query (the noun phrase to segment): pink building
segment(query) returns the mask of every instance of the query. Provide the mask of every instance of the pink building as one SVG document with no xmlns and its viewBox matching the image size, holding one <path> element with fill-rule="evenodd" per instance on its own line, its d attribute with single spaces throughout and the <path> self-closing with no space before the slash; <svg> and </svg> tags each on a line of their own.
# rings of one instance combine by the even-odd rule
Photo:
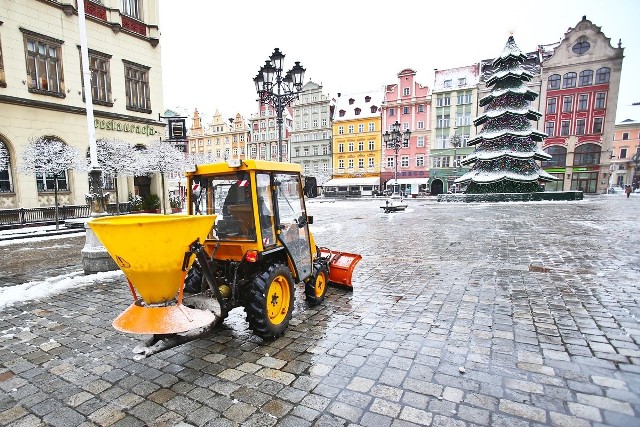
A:
<svg viewBox="0 0 640 427">
<path fill-rule="evenodd" d="M 407 68 L 397 74 L 398 79 L 397 83 L 387 85 L 385 89 L 385 96 L 382 105 L 382 133 L 389 131 L 396 121 L 400 123 L 400 129 L 403 133 L 408 128 L 411 132 L 411 137 L 408 144 L 403 144 L 397 154 L 394 149 L 383 146 L 382 151 L 381 184 L 385 187 L 385 181 L 389 185 L 393 184 L 396 162 L 398 162 L 398 181 L 402 190 L 416 195 L 421 191 L 426 191 L 429 177 L 429 167 L 428 162 L 430 146 L 431 120 L 431 97 L 429 93 L 429 88 L 415 81 L 416 71 Z"/>
</svg>

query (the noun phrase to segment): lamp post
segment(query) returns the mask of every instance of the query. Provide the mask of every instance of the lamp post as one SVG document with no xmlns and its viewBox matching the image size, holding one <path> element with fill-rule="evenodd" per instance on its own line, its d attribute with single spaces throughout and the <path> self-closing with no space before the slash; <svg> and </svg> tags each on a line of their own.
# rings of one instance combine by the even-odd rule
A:
<svg viewBox="0 0 640 427">
<path fill-rule="evenodd" d="M 457 134 L 457 127 L 458 126 L 454 127 L 454 133 L 452 137 L 451 138 L 451 144 L 454 148 L 453 165 L 453 170 L 454 176 L 456 176 L 457 177 L 459 169 L 458 170 L 457 155 L 457 150 L 461 145 L 461 139 L 459 134 Z M 456 185 L 454 183 L 454 191 L 455 189 Z"/>
<path fill-rule="evenodd" d="M 283 77 L 283 62 L 285 55 L 276 47 L 271 56 L 260 69 L 254 80 L 256 91 L 259 97 L 258 100 L 261 105 L 267 104 L 271 106 L 276 110 L 278 129 L 278 160 L 282 162 L 282 134 L 283 114 L 284 110 L 293 100 L 297 99 L 302 86 L 305 70 L 298 61 Z"/>
<path fill-rule="evenodd" d="M 411 130 L 407 129 L 403 132 L 400 131 L 400 124 L 397 120 L 391 127 L 391 131 L 386 131 L 383 135 L 383 140 L 385 143 L 387 149 L 393 149 L 395 152 L 395 167 L 394 190 L 394 194 L 397 186 L 399 190 L 398 179 L 398 154 L 400 149 L 402 148 L 403 142 L 408 145 L 409 140 L 411 135 Z"/>
</svg>

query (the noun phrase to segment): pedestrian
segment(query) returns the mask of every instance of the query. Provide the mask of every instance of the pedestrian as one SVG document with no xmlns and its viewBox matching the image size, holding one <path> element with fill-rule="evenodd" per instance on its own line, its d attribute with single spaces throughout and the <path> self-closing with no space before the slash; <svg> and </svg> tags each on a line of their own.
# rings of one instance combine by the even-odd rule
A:
<svg viewBox="0 0 640 427">
<path fill-rule="evenodd" d="M 627 196 L 627 198 L 629 198 L 632 191 L 631 185 L 627 184 L 625 186 L 625 192 Z"/>
</svg>

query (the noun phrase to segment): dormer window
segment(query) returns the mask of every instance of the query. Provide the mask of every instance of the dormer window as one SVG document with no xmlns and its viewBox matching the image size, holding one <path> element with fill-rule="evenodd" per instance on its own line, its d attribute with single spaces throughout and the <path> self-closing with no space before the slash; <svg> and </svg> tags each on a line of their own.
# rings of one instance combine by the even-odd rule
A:
<svg viewBox="0 0 640 427">
<path fill-rule="evenodd" d="M 342 117 L 344 117 L 346 112 L 345 110 L 340 110 L 339 112 L 339 116 Z"/>
<path fill-rule="evenodd" d="M 409 96 L 410 94 L 410 87 L 409 89 L 408 87 L 403 89 L 403 95 L 405 96 Z"/>
<path fill-rule="evenodd" d="M 374 105 L 375 106 L 371 106 L 371 113 L 376 113 L 378 108 L 378 107 Z"/>
<path fill-rule="evenodd" d="M 355 108 L 354 112 L 356 116 L 357 115 L 360 115 L 361 111 L 361 109 L 359 108 Z"/>
<path fill-rule="evenodd" d="M 365 101 L 366 103 L 370 102 L 371 98 L 370 96 L 365 96 Z"/>
<path fill-rule="evenodd" d="M 446 88 L 450 88 L 452 84 L 452 80 L 448 79 L 450 80 L 444 80 L 444 87 Z"/>
<path fill-rule="evenodd" d="M 349 101 L 349 105 L 351 105 L 356 101 L 352 98 L 350 98 Z"/>
<path fill-rule="evenodd" d="M 459 78 L 458 81 L 458 85 L 461 86 L 462 86 L 466 84 L 466 78 Z"/>
</svg>

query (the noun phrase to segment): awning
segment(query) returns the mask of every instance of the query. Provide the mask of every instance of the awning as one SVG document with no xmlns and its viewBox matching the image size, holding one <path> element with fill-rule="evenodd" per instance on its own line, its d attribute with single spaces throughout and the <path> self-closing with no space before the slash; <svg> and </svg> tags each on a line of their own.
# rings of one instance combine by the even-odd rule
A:
<svg viewBox="0 0 640 427">
<path fill-rule="evenodd" d="M 328 181 L 321 185 L 325 187 L 354 186 L 378 186 L 380 183 L 380 177 L 365 177 L 363 178 L 335 178 Z"/>
<path fill-rule="evenodd" d="M 397 180 L 399 185 L 400 184 L 428 184 L 429 182 L 429 178 L 400 178 Z M 387 181 L 387 185 L 391 184 L 392 185 L 396 184 L 395 179 L 389 179 L 391 180 Z"/>
</svg>

